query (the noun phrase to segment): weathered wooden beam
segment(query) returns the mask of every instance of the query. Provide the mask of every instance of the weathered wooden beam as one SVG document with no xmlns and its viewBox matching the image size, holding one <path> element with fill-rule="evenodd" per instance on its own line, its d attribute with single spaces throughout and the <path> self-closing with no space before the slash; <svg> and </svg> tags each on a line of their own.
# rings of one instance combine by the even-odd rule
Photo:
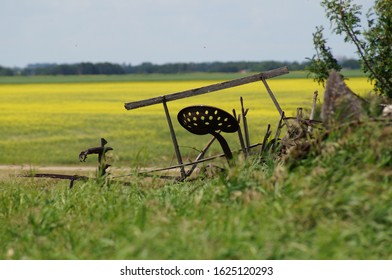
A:
<svg viewBox="0 0 392 280">
<path fill-rule="evenodd" d="M 312 105 L 310 114 L 309 121 L 312 122 L 314 118 L 314 115 L 316 107 L 317 99 L 318 95 L 318 91 L 316 91 L 318 90 L 314 91 L 314 95 Z M 307 131 L 310 132 L 311 132 L 312 128 L 311 124 L 310 126 L 309 124 Z"/>
<path fill-rule="evenodd" d="M 133 102 L 129 102 L 124 105 L 127 110 L 137 109 L 138 108 L 152 105 L 162 103 L 163 101 L 167 102 L 188 97 L 204 94 L 211 92 L 225 89 L 242 85 L 250 83 L 275 77 L 289 73 L 287 66 L 276 69 L 237 79 L 215 84 L 199 88 L 184 91 L 161 96 L 143 100 Z"/>
</svg>

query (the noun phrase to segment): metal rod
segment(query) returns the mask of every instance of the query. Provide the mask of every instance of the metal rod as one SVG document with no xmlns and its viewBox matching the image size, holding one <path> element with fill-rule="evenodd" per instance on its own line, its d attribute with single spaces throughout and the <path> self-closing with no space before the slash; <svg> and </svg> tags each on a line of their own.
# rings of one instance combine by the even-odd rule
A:
<svg viewBox="0 0 392 280">
<path fill-rule="evenodd" d="M 168 167 L 161 168 L 145 171 L 123 175 L 115 176 L 112 178 L 118 178 L 141 174 L 154 172 L 165 171 L 193 165 L 196 164 L 205 162 L 213 160 L 218 158 L 225 157 L 225 155 L 226 154 L 222 153 L 215 156 L 213 156 L 196 161 Z M 257 144 L 253 144 L 249 147 L 251 148 L 254 148 L 259 146 L 262 144 L 258 143 Z M 232 151 L 235 152 L 239 152 L 242 150 L 235 150 L 237 151 Z"/>
<path fill-rule="evenodd" d="M 279 113 L 279 114 L 281 117 L 283 112 L 278 102 L 269 86 L 264 78 L 261 79 L 274 104 Z M 288 122 L 285 118 L 284 121 L 287 127 L 289 126 Z"/>
<path fill-rule="evenodd" d="M 246 114 L 247 116 L 248 109 L 245 110 L 243 102 L 243 98 L 241 96 L 240 99 L 241 107 L 243 122 L 244 130 L 245 142 L 245 146 L 246 154 L 248 154 L 249 150 L 250 143 L 249 134 L 248 128 Z"/>
<path fill-rule="evenodd" d="M 193 172 L 197 166 L 198 165 L 198 161 L 202 159 L 204 156 L 206 152 L 213 143 L 217 137 L 213 136 L 203 149 L 196 158 L 195 161 L 195 162 L 190 169 L 186 172 L 186 176 L 189 177 Z"/>
<path fill-rule="evenodd" d="M 268 140 L 271 134 L 272 133 L 270 129 L 272 125 L 268 124 L 266 132 L 264 136 L 261 148 L 259 154 L 260 157 L 265 150 L 266 150 L 267 146 Z"/>
<path fill-rule="evenodd" d="M 168 124 L 172 139 L 173 144 L 177 159 L 179 165 L 180 165 L 184 164 L 183 163 L 179 147 L 175 133 L 173 126 L 168 108 L 164 96 L 163 98 L 163 102 L 162 102 L 167 120 Z M 180 167 L 180 168 L 181 177 L 183 178 L 187 177 L 186 176 L 185 170 L 183 166 Z"/>
<path fill-rule="evenodd" d="M 245 146 L 243 137 L 241 129 L 241 127 L 239 127 L 238 131 L 237 131 L 241 147 L 241 148 L 244 153 L 245 157 L 247 157 L 247 152 Z M 241 113 L 237 118 L 236 111 L 237 110 L 233 109 L 233 113 L 234 117 L 238 120 L 237 121 L 239 125 L 241 121 Z"/>
<path fill-rule="evenodd" d="M 275 136 L 274 141 L 271 146 L 270 150 L 273 152 L 274 152 L 281 132 L 282 126 L 283 128 L 282 121 L 286 120 L 285 119 L 285 114 L 283 110 L 281 116 L 281 117 L 279 121 Z"/>
</svg>

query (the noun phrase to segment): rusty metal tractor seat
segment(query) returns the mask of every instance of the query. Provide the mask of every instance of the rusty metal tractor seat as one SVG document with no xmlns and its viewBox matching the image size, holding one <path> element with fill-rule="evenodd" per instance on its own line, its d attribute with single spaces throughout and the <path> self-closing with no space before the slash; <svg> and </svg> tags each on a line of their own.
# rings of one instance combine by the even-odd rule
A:
<svg viewBox="0 0 392 280">
<path fill-rule="evenodd" d="M 192 133 L 198 135 L 212 134 L 219 142 L 227 159 L 232 159 L 232 153 L 227 142 L 224 138 L 219 132 L 234 133 L 239 129 L 239 125 L 236 119 L 232 115 L 225 111 L 221 109 L 215 107 L 204 105 L 197 105 L 195 106 L 191 106 L 184 108 L 178 113 L 177 118 L 181 126 L 183 126 L 187 130 Z"/>
</svg>

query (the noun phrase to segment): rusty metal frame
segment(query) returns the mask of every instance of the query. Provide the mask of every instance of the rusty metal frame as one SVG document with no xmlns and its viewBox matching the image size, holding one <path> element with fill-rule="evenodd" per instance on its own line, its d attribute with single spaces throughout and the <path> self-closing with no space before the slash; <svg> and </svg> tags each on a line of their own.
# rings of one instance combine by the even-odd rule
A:
<svg viewBox="0 0 392 280">
<path fill-rule="evenodd" d="M 281 116 L 277 132 L 277 136 L 282 126 L 282 121 L 287 125 L 287 118 L 284 117 L 284 113 L 266 81 L 268 79 L 289 73 L 287 66 L 280 68 L 237 79 L 211 85 L 203 87 L 138 101 L 125 103 L 125 109 L 130 110 L 162 103 L 167 121 L 178 163 L 178 165 L 141 172 L 122 176 L 112 177 L 116 178 L 134 175 L 147 175 L 153 172 L 180 169 L 180 177 L 166 176 L 158 176 L 162 178 L 171 178 L 180 181 L 190 176 L 198 164 L 204 162 L 225 156 L 225 153 L 207 158 L 203 158 L 206 152 L 219 135 L 215 134 L 192 163 L 183 163 L 182 157 L 168 107 L 167 102 L 180 99 L 230 88 L 258 81 L 262 81 L 280 116 Z M 266 149 L 266 143 L 268 138 L 271 133 L 269 125 L 262 144 L 250 144 L 246 118 L 248 110 L 244 108 L 242 96 L 240 99 L 241 105 L 241 113 L 237 118 L 235 110 L 233 109 L 234 118 L 240 123 L 241 117 L 244 125 L 245 142 L 239 127 L 238 132 L 241 144 L 241 148 L 238 152 L 244 152 L 246 156 L 251 149 L 261 145 L 260 154 Z M 107 143 L 106 139 L 101 138 L 101 146 L 87 149 L 81 152 L 79 156 L 79 161 L 85 161 L 88 155 L 93 154 L 98 154 L 97 179 L 104 179 L 107 175 L 106 170 L 110 165 L 106 164 L 105 159 L 105 155 L 107 151 L 114 150 L 110 147 L 104 147 Z M 53 174 L 41 173 L 23 177 L 49 178 L 66 180 L 70 181 L 69 187 L 72 188 L 75 181 L 80 180 L 85 181 L 93 178 L 83 176 L 75 175 Z M 187 166 L 191 167 L 188 171 L 184 171 Z"/>
<path fill-rule="evenodd" d="M 106 158 L 105 156 L 107 152 L 114 149 L 111 147 L 104 147 L 108 142 L 103 138 L 101 138 L 101 146 L 97 147 L 89 148 L 83 151 L 79 155 L 79 162 L 85 162 L 88 156 L 94 154 L 98 155 L 98 162 L 96 179 L 104 179 L 108 173 L 107 174 L 106 169 L 110 167 L 110 165 L 106 164 Z M 87 176 L 73 175 L 58 174 L 46 173 L 34 173 L 36 174 L 31 174 L 23 177 L 45 178 L 65 180 L 69 180 L 69 188 L 73 187 L 75 181 L 79 180 L 86 181 L 93 179 Z"/>
<path fill-rule="evenodd" d="M 202 153 L 198 156 L 195 162 L 188 164 L 184 164 L 181 155 L 176 136 L 171 119 L 169 110 L 167 104 L 167 102 L 213 92 L 255 82 L 261 81 L 266 89 L 276 108 L 280 116 L 282 116 L 283 112 L 278 102 L 266 81 L 268 79 L 286 74 L 290 73 L 289 72 L 287 67 L 282 67 L 276 69 L 241 78 L 210 85 L 203 87 L 170 94 L 138 101 L 128 102 L 124 104 L 125 109 L 130 110 L 162 103 L 167 121 L 177 159 L 178 164 L 175 168 L 180 168 L 180 179 L 183 180 L 192 172 L 198 162 L 200 162 L 205 153 L 204 148 Z M 187 166 L 192 164 L 192 171 L 185 172 L 185 166 Z M 246 115 L 244 110 L 242 110 L 243 119 L 246 123 Z M 246 139 L 246 150 L 250 146 L 249 139 Z M 284 118 L 283 120 L 287 125 L 287 122 Z M 245 134 L 247 134 L 246 130 Z"/>
</svg>

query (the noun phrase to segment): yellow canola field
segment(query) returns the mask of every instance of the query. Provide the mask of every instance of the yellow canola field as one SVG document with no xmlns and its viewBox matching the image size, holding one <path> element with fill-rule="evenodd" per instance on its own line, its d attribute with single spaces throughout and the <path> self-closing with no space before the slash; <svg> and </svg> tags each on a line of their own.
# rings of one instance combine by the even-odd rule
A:
<svg viewBox="0 0 392 280">
<path fill-rule="evenodd" d="M 165 162 L 173 163 L 174 153 L 163 108 L 160 104 L 128 111 L 123 106 L 125 102 L 135 101 L 204 86 L 222 81 L 148 81 L 144 82 L 111 82 L 35 84 L 0 84 L 0 164 L 77 164 L 77 155 L 81 150 L 98 144 L 101 137 L 106 138 L 115 149 L 117 165 L 147 165 Z M 245 107 L 249 108 L 248 119 L 252 143 L 260 142 L 268 122 L 275 128 L 279 116 L 262 83 L 258 82 L 212 93 L 175 101 L 168 103 L 172 119 L 181 147 L 185 149 L 184 154 L 192 156 L 196 149 L 201 149 L 209 137 L 193 135 L 183 129 L 177 122 L 176 115 L 185 106 L 203 104 L 219 107 L 230 112 L 234 108 L 240 113 L 240 95 L 244 98 Z M 323 92 L 323 88 L 309 79 L 274 79 L 267 81 L 287 116 L 294 115 L 297 107 L 310 108 L 314 91 Z M 363 95 L 372 89 L 365 78 L 352 78 L 347 83 L 353 91 Z M 238 148 L 239 144 L 236 135 L 226 135 L 232 148 Z M 213 151 L 219 151 L 219 146 L 215 144 Z M 322 100 L 322 95 L 318 98 Z"/>
</svg>

